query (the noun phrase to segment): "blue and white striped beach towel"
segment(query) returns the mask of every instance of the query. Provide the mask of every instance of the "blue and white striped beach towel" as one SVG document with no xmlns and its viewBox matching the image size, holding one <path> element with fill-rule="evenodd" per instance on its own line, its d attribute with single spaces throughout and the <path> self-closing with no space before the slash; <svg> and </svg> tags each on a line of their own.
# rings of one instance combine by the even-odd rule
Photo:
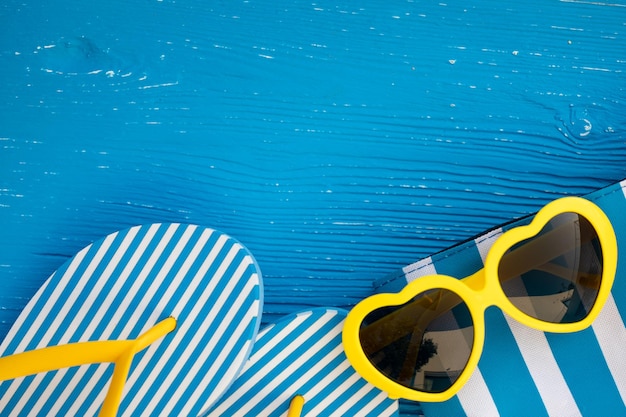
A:
<svg viewBox="0 0 626 417">
<path fill-rule="evenodd" d="M 610 219 L 617 235 L 619 256 L 617 273 L 612 292 L 601 314 L 591 327 L 581 332 L 570 334 L 549 334 L 528 328 L 507 317 L 498 309 L 489 309 L 486 314 L 486 336 L 485 345 L 479 365 L 467 385 L 454 398 L 442 403 L 422 403 L 426 417 L 453 416 L 489 417 L 494 416 L 606 417 L 626 415 L 626 329 L 624 323 L 626 312 L 626 205 L 626 180 L 585 196 L 603 209 Z M 525 222 L 521 220 L 488 232 L 474 239 L 414 263 L 376 283 L 376 292 L 397 292 L 408 283 L 422 276 L 438 273 L 463 278 L 483 267 L 484 258 L 495 240 L 504 231 Z"/>
</svg>

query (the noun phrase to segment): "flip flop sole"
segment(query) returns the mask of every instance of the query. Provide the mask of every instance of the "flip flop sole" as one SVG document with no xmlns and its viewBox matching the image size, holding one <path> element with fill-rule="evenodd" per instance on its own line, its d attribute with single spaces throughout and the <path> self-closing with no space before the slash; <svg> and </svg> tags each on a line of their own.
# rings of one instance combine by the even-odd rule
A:
<svg viewBox="0 0 626 417">
<path fill-rule="evenodd" d="M 0 346 L 0 356 L 51 346 L 84 341 L 133 339 L 162 319 L 172 316 L 177 320 L 177 329 L 135 356 L 125 387 L 118 415 L 198 415 L 207 409 L 227 390 L 247 359 L 257 333 L 262 307 L 261 275 L 252 255 L 237 241 L 217 231 L 192 225 L 170 224 L 151 224 L 116 232 L 86 247 L 69 260 L 50 277 L 27 305 Z M 108 390 L 113 368 L 112 364 L 94 364 L 27 376 L 0 383 L 0 415 L 96 415 Z"/>
<path fill-rule="evenodd" d="M 210 417 L 225 416 L 285 416 L 293 396 L 300 395 L 305 398 L 302 416 L 398 416 L 398 402 L 389 399 L 384 393 L 368 383 L 357 374 L 350 365 L 343 350 L 341 334 L 347 312 L 339 309 L 317 308 L 288 316 L 261 331 L 255 342 L 252 353 L 242 372 L 224 396 L 209 413 Z"/>
</svg>

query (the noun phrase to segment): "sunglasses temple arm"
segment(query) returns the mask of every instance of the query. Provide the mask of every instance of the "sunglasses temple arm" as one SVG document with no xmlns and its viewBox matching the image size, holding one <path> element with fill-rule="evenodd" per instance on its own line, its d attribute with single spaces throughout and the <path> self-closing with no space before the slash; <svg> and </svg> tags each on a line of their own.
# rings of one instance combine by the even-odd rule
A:
<svg viewBox="0 0 626 417">
<path fill-rule="evenodd" d="M 132 340 L 82 342 L 41 348 L 11 355 L 0 358 L 0 381 L 9 380 L 39 373 L 88 364 L 101 363 L 115 363 L 115 368 L 107 396 L 102 407 L 99 415 L 103 417 L 115 416 L 121 397 L 128 372 L 134 355 L 175 329 L 176 325 L 176 319 L 170 317 L 158 323 L 136 339 Z"/>
</svg>

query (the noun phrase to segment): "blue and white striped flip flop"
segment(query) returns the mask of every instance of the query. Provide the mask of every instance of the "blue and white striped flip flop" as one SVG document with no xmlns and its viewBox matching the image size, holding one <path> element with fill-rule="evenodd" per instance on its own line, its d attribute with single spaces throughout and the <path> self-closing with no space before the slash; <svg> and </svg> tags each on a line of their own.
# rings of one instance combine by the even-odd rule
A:
<svg viewBox="0 0 626 417">
<path fill-rule="evenodd" d="M 495 309 L 487 310 L 485 344 L 479 365 L 466 385 L 450 400 L 439 403 L 422 403 L 426 415 L 497 417 L 501 416 L 596 417 L 626 415 L 626 215 L 626 180 L 584 196 L 601 208 L 608 216 L 616 233 L 618 246 L 618 265 L 611 293 L 602 311 L 591 327 L 580 332 L 563 334 L 546 333 L 526 327 Z M 421 260 L 393 273 L 376 283 L 377 292 L 397 292 L 408 283 L 423 276 L 438 273 L 462 278 L 470 275 L 483 267 L 484 259 L 492 244 L 504 232 L 529 220 L 523 219 L 486 232 L 478 237 Z"/>
<path fill-rule="evenodd" d="M 253 351 L 241 374 L 223 397 L 208 414 L 212 417 L 225 416 L 283 416 L 287 414 L 292 400 L 297 395 L 304 397 L 303 416 L 398 416 L 398 402 L 391 400 L 382 392 L 362 379 L 351 367 L 343 350 L 341 334 L 347 311 L 330 308 L 317 308 L 288 316 L 262 330 L 255 342 Z"/>
<path fill-rule="evenodd" d="M 78 342 L 134 339 L 158 322 L 171 316 L 176 319 L 176 329 L 134 356 L 124 388 L 118 415 L 199 415 L 208 409 L 228 388 L 247 360 L 257 333 L 262 307 L 262 293 L 260 273 L 251 254 L 237 241 L 215 230 L 191 225 L 169 224 L 151 224 L 116 232 L 88 246 L 68 261 L 48 279 L 28 304 L 0 346 L 0 356 Z M 68 368 L 12 379 L 0 383 L 0 416 L 62 415 L 67 416 L 91 416 L 97 414 L 105 398 L 114 367 L 109 362 Z"/>
</svg>

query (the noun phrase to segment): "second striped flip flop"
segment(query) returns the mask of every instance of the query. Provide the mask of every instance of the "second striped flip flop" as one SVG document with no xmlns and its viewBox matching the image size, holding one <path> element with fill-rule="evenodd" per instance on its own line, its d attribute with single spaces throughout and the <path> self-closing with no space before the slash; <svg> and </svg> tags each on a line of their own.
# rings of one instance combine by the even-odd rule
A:
<svg viewBox="0 0 626 417">
<path fill-rule="evenodd" d="M 289 416 L 398 416 L 398 402 L 389 399 L 386 394 L 368 383 L 357 374 L 346 359 L 342 344 L 342 330 L 347 311 L 331 308 L 316 308 L 288 316 L 269 326 L 260 332 L 251 355 L 242 372 L 224 396 L 207 415 L 212 417 L 225 416 L 285 416 L 289 411 Z"/>
</svg>

